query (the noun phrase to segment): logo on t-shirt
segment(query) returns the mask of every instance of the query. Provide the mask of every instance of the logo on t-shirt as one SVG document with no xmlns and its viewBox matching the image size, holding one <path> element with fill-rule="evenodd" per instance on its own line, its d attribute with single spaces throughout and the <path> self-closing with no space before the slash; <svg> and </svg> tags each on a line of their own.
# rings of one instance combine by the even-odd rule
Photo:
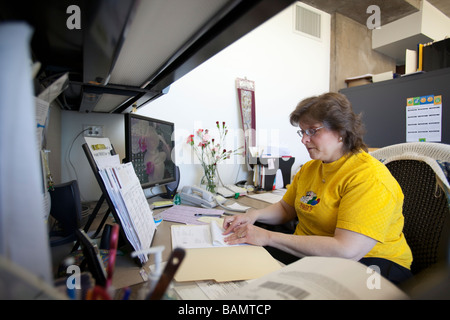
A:
<svg viewBox="0 0 450 320">
<path fill-rule="evenodd" d="M 308 191 L 305 196 L 304 196 L 299 200 L 303 203 L 308 204 L 312 206 L 313 206 L 317 205 L 320 201 L 320 197 L 319 199 L 316 194 L 312 191 Z"/>
</svg>

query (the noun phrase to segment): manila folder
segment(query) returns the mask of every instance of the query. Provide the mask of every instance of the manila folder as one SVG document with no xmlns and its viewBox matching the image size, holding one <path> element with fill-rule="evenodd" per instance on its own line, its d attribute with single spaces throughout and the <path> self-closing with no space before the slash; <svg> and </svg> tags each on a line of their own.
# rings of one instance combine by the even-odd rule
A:
<svg viewBox="0 0 450 320">
<path fill-rule="evenodd" d="M 242 245 L 240 246 L 232 246 L 222 247 L 186 249 L 186 255 L 181 264 L 174 277 L 177 282 L 207 280 L 214 280 L 218 282 L 233 281 L 255 279 L 263 276 L 281 268 L 281 264 L 268 253 L 263 247 L 250 245 Z"/>
</svg>

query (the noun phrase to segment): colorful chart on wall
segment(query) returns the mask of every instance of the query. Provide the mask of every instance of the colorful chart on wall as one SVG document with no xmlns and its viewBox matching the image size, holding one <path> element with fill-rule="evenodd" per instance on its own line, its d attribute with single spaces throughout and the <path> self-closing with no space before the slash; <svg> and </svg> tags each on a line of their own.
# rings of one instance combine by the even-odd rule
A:
<svg viewBox="0 0 450 320">
<path fill-rule="evenodd" d="M 406 111 L 406 136 L 407 142 L 441 142 L 442 128 L 442 95 L 428 95 L 426 96 L 413 97 L 407 98 Z"/>
</svg>

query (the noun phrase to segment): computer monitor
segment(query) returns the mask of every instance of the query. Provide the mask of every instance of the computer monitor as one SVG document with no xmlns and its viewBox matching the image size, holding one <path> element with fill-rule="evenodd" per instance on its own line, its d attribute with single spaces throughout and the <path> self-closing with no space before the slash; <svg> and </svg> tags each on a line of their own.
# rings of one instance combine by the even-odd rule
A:
<svg viewBox="0 0 450 320">
<path fill-rule="evenodd" d="M 173 136 L 174 130 L 174 123 L 151 118 L 131 113 L 125 115 L 125 148 L 126 155 L 125 162 L 132 162 L 134 169 L 143 189 L 167 184 L 176 180 L 176 166 L 172 157 L 174 146 Z"/>
</svg>

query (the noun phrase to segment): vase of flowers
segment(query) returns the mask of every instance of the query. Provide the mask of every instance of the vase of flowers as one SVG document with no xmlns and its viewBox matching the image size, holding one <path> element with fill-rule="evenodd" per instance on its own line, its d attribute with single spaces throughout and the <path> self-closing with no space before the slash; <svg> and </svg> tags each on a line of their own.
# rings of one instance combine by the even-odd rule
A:
<svg viewBox="0 0 450 320">
<path fill-rule="evenodd" d="M 187 137 L 187 144 L 189 144 L 195 152 L 197 157 L 200 161 L 202 166 L 204 175 L 201 180 L 201 185 L 205 186 L 206 190 L 212 193 L 216 193 L 217 184 L 217 164 L 226 159 L 230 158 L 232 154 L 239 154 L 238 152 L 242 147 L 232 150 L 227 150 L 224 143 L 228 130 L 225 122 L 220 123 L 216 120 L 216 126 L 219 132 L 219 139 L 217 140 L 212 137 L 208 129 L 199 129 L 196 131 L 196 135 L 192 134 Z M 195 138 L 199 139 L 198 143 L 194 142 Z"/>
</svg>

